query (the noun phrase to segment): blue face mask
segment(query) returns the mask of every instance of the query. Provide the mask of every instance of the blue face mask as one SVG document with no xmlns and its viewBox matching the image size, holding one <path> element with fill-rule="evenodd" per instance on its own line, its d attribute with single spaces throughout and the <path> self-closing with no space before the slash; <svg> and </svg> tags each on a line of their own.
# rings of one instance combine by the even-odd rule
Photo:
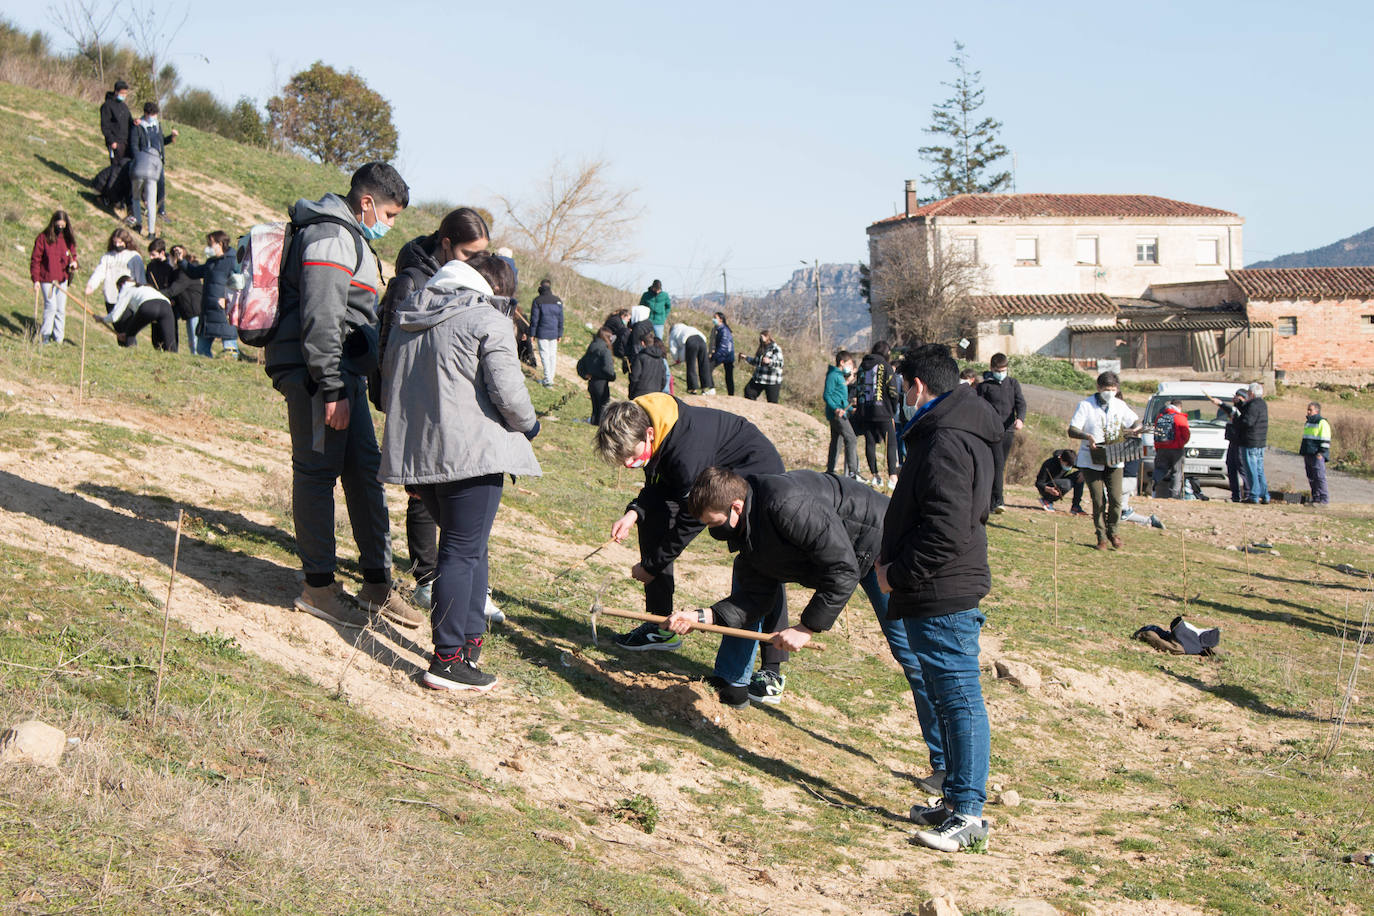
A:
<svg viewBox="0 0 1374 916">
<path fill-rule="evenodd" d="M 1008 373 L 1007 371 L 994 371 L 992 375 L 994 379 L 1000 382 L 1006 380 Z"/>
<path fill-rule="evenodd" d="M 380 213 L 374 200 L 372 206 L 374 218 L 374 222 L 371 226 L 364 224 L 361 226 L 363 238 L 374 241 L 383 238 L 392 227 L 382 221 Z"/>
</svg>

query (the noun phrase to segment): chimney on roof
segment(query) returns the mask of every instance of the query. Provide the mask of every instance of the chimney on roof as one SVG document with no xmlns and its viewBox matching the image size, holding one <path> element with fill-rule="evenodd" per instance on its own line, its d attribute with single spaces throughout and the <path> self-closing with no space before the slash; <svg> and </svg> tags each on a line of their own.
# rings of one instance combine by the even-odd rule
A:
<svg viewBox="0 0 1374 916">
<path fill-rule="evenodd" d="M 918 209 L 919 205 L 917 195 L 918 182 L 912 178 L 905 181 L 905 213 L 908 218 Z"/>
</svg>

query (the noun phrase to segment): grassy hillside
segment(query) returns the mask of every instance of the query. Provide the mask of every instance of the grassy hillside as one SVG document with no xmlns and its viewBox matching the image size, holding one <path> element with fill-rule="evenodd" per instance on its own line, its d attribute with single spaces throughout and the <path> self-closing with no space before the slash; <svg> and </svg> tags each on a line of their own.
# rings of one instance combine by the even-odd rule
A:
<svg viewBox="0 0 1374 916">
<path fill-rule="evenodd" d="M 908 695 L 863 596 L 853 600 L 822 651 L 789 662 L 788 697 L 775 709 L 725 710 L 699 679 L 710 671 L 713 643 L 693 636 L 680 654 L 627 655 L 608 645 L 606 618 L 594 645 L 585 609 L 598 597 L 607 608 L 639 608 L 631 548 L 615 547 L 569 570 L 601 542 L 638 480 L 591 462 L 581 385 L 531 386 L 533 403 L 550 418 L 535 446 L 545 476 L 508 485 L 492 542 L 493 584 L 510 621 L 492 632 L 483 662 L 503 680 L 490 696 L 469 700 L 426 693 L 415 681 L 430 645 L 425 632 L 342 632 L 288 608 L 295 589 L 288 453 L 281 404 L 257 366 L 118 348 L 91 329 L 84 396 L 77 396 L 78 347 L 34 348 L 23 331 L 32 309 L 25 259 L 39 213 L 67 204 L 79 221 L 99 221 L 27 147 L 30 121 L 45 119 L 54 135 L 77 132 L 81 106 L 0 84 L 0 148 L 26 181 L 0 192 L 6 244 L 0 257 L 0 561 L 8 598 L 0 607 L 0 726 L 36 716 L 79 738 L 56 771 L 7 769 L 0 776 L 0 897 L 11 911 L 400 912 L 424 907 L 483 914 L 910 913 L 936 891 L 953 894 L 966 914 L 1024 913 L 1032 900 L 1077 914 L 1358 913 L 1374 911 L 1370 871 L 1341 859 L 1374 846 L 1367 775 L 1374 770 L 1368 653 L 1350 634 L 1370 606 L 1370 583 L 1340 567 L 1369 568 L 1374 542 L 1370 507 L 1257 507 L 1141 502 L 1168 521 L 1166 533 L 1129 529 L 1123 552 L 1092 551 L 1090 522 L 1032 510 L 1030 490 L 1010 488 L 1011 511 L 989 525 L 994 582 L 983 645 L 993 746 L 989 852 L 945 856 L 909 845 L 905 815 L 927 766 Z M 1222 626 L 1224 659 L 1157 655 L 1128 634 L 1186 611 L 1199 624 Z M 757 420 L 795 467 L 825 446 L 822 427 L 800 410 L 717 399 Z M 708 603 L 729 588 L 729 557 L 717 542 L 699 539 L 680 565 L 681 602 Z M 315 176 L 314 195 L 333 180 L 298 162 L 256 161 L 270 191 L 221 181 L 262 208 Z M 158 653 L 178 509 L 185 511 L 160 710 L 152 716 Z M 173 186 L 174 219 L 201 206 L 207 223 L 229 212 Z M 1022 662 L 1040 675 L 1028 689 L 994 677 L 993 662 Z M 406 567 L 402 493 L 389 493 L 398 563 Z M 344 518 L 337 525 L 348 587 L 358 580 Z M 239 157 L 223 140 L 200 138 L 229 173 Z M 98 156 L 71 138 L 68 169 L 98 165 Z M 1235 545 L 1263 539 L 1275 549 L 1242 555 Z M 190 142 L 183 167 L 205 174 Z"/>
</svg>

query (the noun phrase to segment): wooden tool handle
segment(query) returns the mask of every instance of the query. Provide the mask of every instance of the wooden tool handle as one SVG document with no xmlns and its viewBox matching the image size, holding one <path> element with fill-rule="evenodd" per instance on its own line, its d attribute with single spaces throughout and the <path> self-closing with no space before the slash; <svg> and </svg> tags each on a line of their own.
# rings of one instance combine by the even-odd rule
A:
<svg viewBox="0 0 1374 916">
<path fill-rule="evenodd" d="M 712 624 L 692 623 L 692 629 L 749 639 L 759 642 L 770 642 L 776 634 L 742 629 Z M 661 626 L 669 619 L 665 616 L 633 611 L 624 611 L 602 608 L 600 613 L 610 616 L 656 623 Z M 824 651 L 825 645 L 811 640 L 803 648 Z"/>
</svg>

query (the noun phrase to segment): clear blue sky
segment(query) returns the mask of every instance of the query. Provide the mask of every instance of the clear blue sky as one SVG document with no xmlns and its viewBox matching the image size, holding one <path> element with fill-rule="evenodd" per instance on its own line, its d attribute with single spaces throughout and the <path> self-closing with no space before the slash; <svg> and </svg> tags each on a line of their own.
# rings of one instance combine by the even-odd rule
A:
<svg viewBox="0 0 1374 916">
<path fill-rule="evenodd" d="M 775 286 L 805 259 L 844 263 L 866 257 L 865 225 L 895 212 L 904 182 L 929 170 L 917 155 L 933 103 L 945 98 L 953 40 L 963 41 L 988 93 L 985 112 L 1005 122 L 1001 139 L 1015 151 L 1018 191 L 1149 193 L 1232 210 L 1244 216 L 1246 261 L 1316 247 L 1374 225 L 1373 128 L 1369 98 L 1374 68 L 1368 45 L 1374 15 L 1365 3 L 1165 2 L 1150 4 L 965 2 L 751 3 L 525 2 L 502 4 L 334 1 L 307 5 L 246 0 L 232 5 L 197 3 L 172 57 L 188 82 L 231 100 L 245 94 L 263 102 L 295 72 L 319 58 L 340 69 L 355 68 L 394 105 L 401 142 L 399 166 L 419 198 L 490 205 L 494 193 L 525 194 L 555 157 L 607 157 L 618 182 L 635 187 L 646 210 L 635 241 L 636 261 L 589 272 L 636 290 L 658 276 L 674 294 L 719 288 L 719 265 L 728 267 L 732 291 Z M 41 4 L 7 14 L 25 27 L 53 31 Z"/>
</svg>

